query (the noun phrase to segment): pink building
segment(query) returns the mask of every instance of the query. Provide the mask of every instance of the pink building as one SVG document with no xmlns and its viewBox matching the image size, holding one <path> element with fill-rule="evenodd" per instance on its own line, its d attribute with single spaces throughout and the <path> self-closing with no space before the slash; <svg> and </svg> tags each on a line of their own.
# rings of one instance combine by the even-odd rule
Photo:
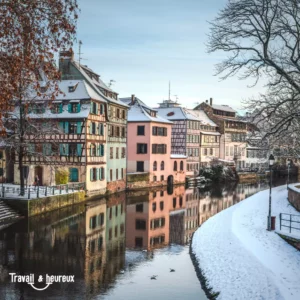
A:
<svg viewBox="0 0 300 300">
<path fill-rule="evenodd" d="M 186 160 L 186 155 L 171 154 L 171 138 L 172 122 L 157 115 L 157 110 L 149 107 L 139 99 L 132 95 L 132 98 L 123 98 L 122 101 L 130 106 L 128 113 L 127 137 L 127 168 L 128 176 L 127 187 L 132 188 L 140 188 L 150 186 L 182 183 L 185 182 Z"/>
</svg>

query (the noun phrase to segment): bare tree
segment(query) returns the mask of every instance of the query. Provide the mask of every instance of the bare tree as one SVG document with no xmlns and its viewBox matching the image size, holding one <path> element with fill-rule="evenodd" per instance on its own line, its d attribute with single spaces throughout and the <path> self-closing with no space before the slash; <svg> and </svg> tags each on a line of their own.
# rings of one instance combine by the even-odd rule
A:
<svg viewBox="0 0 300 300">
<path fill-rule="evenodd" d="M 54 83 L 61 77 L 53 61 L 54 54 L 64 47 L 71 47 L 73 42 L 76 31 L 76 22 L 78 9 L 77 0 L 4 0 L 0 2 L 0 18 L 1 22 L 0 33 L 0 83 L 1 87 L 0 100 L 0 119 L 2 131 L 6 131 L 3 120 L 7 121 L 16 107 L 20 109 L 18 116 L 19 125 L 14 127 L 18 136 L 15 148 L 19 165 L 20 174 L 21 192 L 24 187 L 23 164 L 26 143 L 25 138 L 28 110 L 28 95 L 32 90 L 36 91 L 38 96 L 42 95 L 41 89 L 41 82 L 54 85 L 50 99 L 54 99 L 59 91 L 58 86 Z M 45 74 L 46 78 L 41 78 L 39 74 Z"/>
<path fill-rule="evenodd" d="M 253 78 L 253 86 L 262 78 L 266 83 L 266 93 L 260 95 L 255 99 L 246 101 L 246 106 L 252 113 L 252 119 L 262 131 L 264 138 L 271 138 L 275 140 L 289 136 L 292 140 L 294 132 L 300 129 L 299 123 L 300 109 L 300 10 L 299 0 L 230 0 L 225 8 L 221 10 L 211 25 L 208 47 L 209 52 L 222 51 L 228 54 L 227 58 L 216 66 L 216 72 L 223 79 L 237 75 L 239 79 Z"/>
</svg>

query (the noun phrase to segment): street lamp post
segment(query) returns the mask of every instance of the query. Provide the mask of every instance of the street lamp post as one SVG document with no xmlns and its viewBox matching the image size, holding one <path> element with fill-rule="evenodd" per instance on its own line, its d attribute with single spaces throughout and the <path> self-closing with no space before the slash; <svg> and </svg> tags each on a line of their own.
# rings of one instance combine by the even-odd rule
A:
<svg viewBox="0 0 300 300">
<path fill-rule="evenodd" d="M 290 169 L 291 161 L 289 158 L 287 161 L 288 173 L 287 184 L 287 188 L 288 190 L 289 181 L 289 177 Z"/>
<path fill-rule="evenodd" d="M 269 161 L 270 175 L 270 186 L 269 201 L 269 205 L 268 222 L 268 230 L 271 231 L 271 208 L 272 192 L 272 167 L 274 163 L 275 159 L 272 153 L 269 157 Z"/>
</svg>

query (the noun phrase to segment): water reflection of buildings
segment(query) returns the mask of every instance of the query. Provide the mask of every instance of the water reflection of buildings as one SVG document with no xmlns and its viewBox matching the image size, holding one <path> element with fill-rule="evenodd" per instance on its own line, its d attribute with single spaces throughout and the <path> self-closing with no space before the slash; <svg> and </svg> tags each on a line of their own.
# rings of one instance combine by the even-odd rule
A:
<svg viewBox="0 0 300 300">
<path fill-rule="evenodd" d="M 185 190 L 184 186 L 175 186 L 171 192 L 165 189 L 160 190 L 131 192 L 128 197 L 127 202 L 126 227 L 126 246 L 129 248 L 134 248 L 151 249 L 161 247 L 171 243 L 182 244 L 186 242 L 185 236 L 186 200 Z"/>
<path fill-rule="evenodd" d="M 113 198 L 108 201 L 103 200 L 76 206 L 74 211 L 65 212 L 61 210 L 53 213 L 29 219 L 27 224 L 21 223 L 0 232 L 0 252 L 1 256 L 0 269 L 4 266 L 9 272 L 24 273 L 63 275 L 75 275 L 76 286 L 72 285 L 70 293 L 77 291 L 80 294 L 92 296 L 108 288 L 114 281 L 116 276 L 123 267 L 125 263 L 125 193 Z M 55 289 L 68 289 L 68 284 L 55 284 L 45 291 L 43 295 L 53 295 Z M 28 296 L 32 296 L 35 291 L 26 285 L 24 292 Z M 8 276 L 5 277 L 6 284 L 11 286 Z M 0 289 L 5 288 L 5 281 Z"/>
</svg>

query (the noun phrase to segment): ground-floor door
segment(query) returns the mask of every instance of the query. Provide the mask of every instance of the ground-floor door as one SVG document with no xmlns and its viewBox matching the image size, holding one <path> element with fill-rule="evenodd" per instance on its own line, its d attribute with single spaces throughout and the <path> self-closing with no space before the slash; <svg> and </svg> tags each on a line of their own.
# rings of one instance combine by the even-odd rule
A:
<svg viewBox="0 0 300 300">
<path fill-rule="evenodd" d="M 43 185 L 43 167 L 39 166 L 36 166 L 34 170 L 34 181 L 37 175 L 38 177 L 38 183 L 39 185 Z"/>
</svg>

